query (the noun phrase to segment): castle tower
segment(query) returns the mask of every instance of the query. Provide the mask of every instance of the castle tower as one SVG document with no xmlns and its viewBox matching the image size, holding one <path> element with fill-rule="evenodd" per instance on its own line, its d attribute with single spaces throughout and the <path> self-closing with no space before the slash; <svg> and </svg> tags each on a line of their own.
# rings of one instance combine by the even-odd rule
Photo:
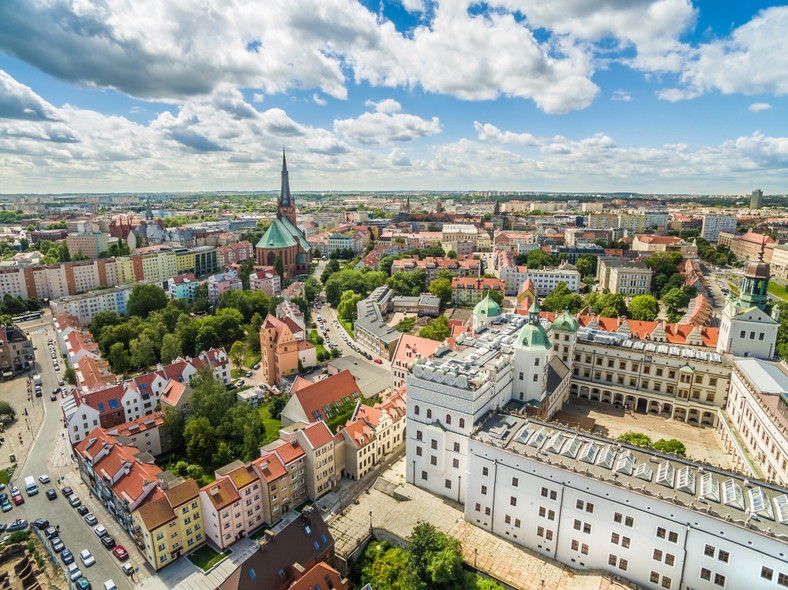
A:
<svg viewBox="0 0 788 590">
<path fill-rule="evenodd" d="M 291 194 L 289 182 L 289 174 L 287 168 L 285 151 L 283 147 L 283 153 L 281 177 L 281 183 L 280 194 L 277 205 L 277 218 L 281 219 L 285 218 L 289 220 L 294 227 L 297 227 L 296 220 L 296 210 L 294 201 Z"/>
<path fill-rule="evenodd" d="M 552 325 L 552 338 L 557 347 L 555 346 L 551 349 L 550 358 L 556 357 L 560 358 L 567 367 L 571 367 L 573 361 L 574 351 L 579 324 L 576 318 L 571 315 L 568 311 L 564 311 L 561 315 L 556 318 Z"/>
<path fill-rule="evenodd" d="M 501 307 L 492 299 L 488 293 L 483 300 L 476 304 L 473 314 L 472 323 L 474 333 L 478 332 L 485 328 L 496 318 L 501 316 Z"/>
<path fill-rule="evenodd" d="M 512 399 L 528 403 L 534 406 L 540 406 L 545 396 L 548 359 L 552 346 L 545 329 L 540 320 L 540 309 L 538 300 L 534 299 L 529 312 L 529 320 L 520 331 L 514 344 L 514 367 Z"/>
<path fill-rule="evenodd" d="M 770 265 L 763 261 L 764 250 L 764 246 L 762 243 L 759 258 L 757 262 L 750 262 L 746 265 L 740 296 L 740 306 L 746 308 L 753 307 L 757 307 L 763 311 L 766 311 L 768 300 L 768 285 L 770 277 Z"/>
</svg>

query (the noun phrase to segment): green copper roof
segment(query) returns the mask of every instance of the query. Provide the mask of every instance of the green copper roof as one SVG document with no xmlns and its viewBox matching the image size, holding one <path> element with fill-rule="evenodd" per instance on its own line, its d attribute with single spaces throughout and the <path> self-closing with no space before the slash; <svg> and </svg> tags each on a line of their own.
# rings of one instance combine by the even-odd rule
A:
<svg viewBox="0 0 788 590">
<path fill-rule="evenodd" d="M 529 350 L 544 351 L 549 351 L 552 347 L 545 330 L 541 323 L 527 323 L 521 330 L 517 337 L 515 344 L 516 347 Z"/>
<path fill-rule="evenodd" d="M 561 315 L 556 318 L 551 327 L 556 331 L 573 333 L 577 332 L 579 325 L 578 321 L 567 311 L 564 311 Z"/>
<path fill-rule="evenodd" d="M 297 244 L 296 238 L 291 233 L 285 223 L 280 219 L 275 219 L 257 244 L 257 248 L 271 249 L 291 247 Z"/>
<path fill-rule="evenodd" d="M 490 296 L 489 291 L 483 300 L 478 302 L 474 308 L 474 315 L 487 317 L 489 318 L 501 316 L 501 308 Z"/>
<path fill-rule="evenodd" d="M 286 218 L 282 218 L 280 221 L 283 223 L 286 229 L 295 240 L 297 240 L 303 250 L 308 252 L 312 250 L 311 249 L 309 244 L 304 236 L 298 228 L 292 224 L 290 220 Z"/>
</svg>

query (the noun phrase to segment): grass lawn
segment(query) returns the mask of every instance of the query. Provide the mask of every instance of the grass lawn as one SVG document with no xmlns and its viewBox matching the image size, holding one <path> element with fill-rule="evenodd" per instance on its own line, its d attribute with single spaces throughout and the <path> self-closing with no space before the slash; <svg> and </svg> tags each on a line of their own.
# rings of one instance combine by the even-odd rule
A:
<svg viewBox="0 0 788 590">
<path fill-rule="evenodd" d="M 16 469 L 16 465 L 13 465 L 5 470 L 0 470 L 0 483 L 7 484 L 9 483 L 11 477 Z"/>
<path fill-rule="evenodd" d="M 267 443 L 277 439 L 279 437 L 278 433 L 281 426 L 281 421 L 270 416 L 270 407 L 271 401 L 257 408 L 264 425 L 266 434 L 264 443 Z"/>
<path fill-rule="evenodd" d="M 349 335 L 351 338 L 355 339 L 353 327 L 353 322 L 345 320 L 339 319 L 340 323 L 345 330 Z"/>
<path fill-rule="evenodd" d="M 323 353 L 328 353 L 325 347 L 321 344 L 317 344 L 318 333 L 316 329 L 310 330 L 309 339 L 311 343 L 315 344 L 316 348 L 316 355 L 320 358 Z"/>
<path fill-rule="evenodd" d="M 245 371 L 242 369 L 232 369 L 231 372 L 231 377 L 235 379 L 240 378 L 245 376 Z"/>
<path fill-rule="evenodd" d="M 246 353 L 244 360 L 244 365 L 248 368 L 252 368 L 253 366 L 261 361 L 261 354 L 248 350 Z"/>
<path fill-rule="evenodd" d="M 788 290 L 783 286 L 773 281 L 770 281 L 768 287 L 768 293 L 785 301 L 788 301 Z"/>
<path fill-rule="evenodd" d="M 223 559 L 230 554 L 229 550 L 219 553 L 207 545 L 202 545 L 204 546 L 188 555 L 187 557 L 192 563 L 206 572 Z"/>
</svg>

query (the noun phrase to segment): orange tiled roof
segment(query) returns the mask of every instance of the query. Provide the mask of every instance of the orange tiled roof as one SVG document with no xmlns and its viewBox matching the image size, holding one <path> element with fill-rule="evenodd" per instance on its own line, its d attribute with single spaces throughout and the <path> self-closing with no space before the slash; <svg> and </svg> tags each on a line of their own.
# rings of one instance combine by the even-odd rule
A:
<svg viewBox="0 0 788 590">
<path fill-rule="evenodd" d="M 287 474 L 286 469 L 281 460 L 274 452 L 264 452 L 263 456 L 252 461 L 260 476 L 267 484 L 269 484 Z"/>
<path fill-rule="evenodd" d="M 225 478 L 220 478 L 214 482 L 203 487 L 199 490 L 205 492 L 215 509 L 220 510 L 226 506 L 241 499 L 235 488 L 230 480 Z"/>
<path fill-rule="evenodd" d="M 245 465 L 235 469 L 228 473 L 228 477 L 230 478 L 237 489 L 239 490 L 247 486 L 252 484 L 259 479 L 254 469 L 251 466 Z"/>
<path fill-rule="evenodd" d="M 291 397 L 296 397 L 303 410 L 304 414 L 309 417 L 313 416 L 318 411 L 323 418 L 323 408 L 337 401 L 341 401 L 346 397 L 352 397 L 353 393 L 361 394 L 353 376 L 349 370 L 345 369 L 336 374 L 311 384 L 291 393 Z"/>
<path fill-rule="evenodd" d="M 143 504 L 137 511 L 148 531 L 152 531 L 171 521 L 175 518 L 175 514 L 165 497 L 162 495 Z"/>
<path fill-rule="evenodd" d="M 190 478 L 175 486 L 163 491 L 163 493 L 171 507 L 175 508 L 189 501 L 196 499 L 199 494 L 199 488 L 195 480 Z"/>
<path fill-rule="evenodd" d="M 273 452 L 277 454 L 284 464 L 287 465 L 303 457 L 305 453 L 299 444 L 295 440 L 290 442 L 282 440 L 280 445 L 273 449 Z"/>
<path fill-rule="evenodd" d="M 326 445 L 332 442 L 333 436 L 330 430 L 322 420 L 311 424 L 302 430 L 312 447 L 316 449 Z"/>
</svg>

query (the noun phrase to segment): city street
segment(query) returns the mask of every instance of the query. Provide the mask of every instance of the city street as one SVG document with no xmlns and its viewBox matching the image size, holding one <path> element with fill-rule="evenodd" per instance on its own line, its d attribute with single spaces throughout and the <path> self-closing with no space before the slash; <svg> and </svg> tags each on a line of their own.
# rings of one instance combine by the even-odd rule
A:
<svg viewBox="0 0 788 590">
<path fill-rule="evenodd" d="M 112 579 L 121 590 L 131 589 L 135 586 L 120 570 L 121 563 L 107 550 L 84 520 L 68 503 L 59 490 L 65 485 L 70 485 L 76 494 L 92 511 L 100 523 L 105 526 L 116 541 L 128 550 L 132 563 L 142 569 L 134 578 L 138 580 L 149 575 L 144 560 L 129 536 L 123 532 L 105 509 L 95 500 L 89 499 L 87 487 L 80 481 L 63 426 L 60 401 L 50 401 L 50 392 L 58 386 L 58 381 L 65 369 L 65 363 L 58 354 L 61 371 L 56 372 L 48 352 L 47 338 L 55 338 L 48 311 L 40 321 L 28 322 L 19 325 L 31 335 L 36 351 L 36 372 L 42 376 L 43 396 L 27 401 L 27 376 L 0 384 L 0 398 L 9 401 L 18 411 L 16 429 L 24 425 L 23 440 L 33 441 L 18 450 L 18 466 L 12 480 L 22 491 L 25 503 L 4 514 L 2 520 L 8 524 L 19 517 L 29 521 L 44 517 L 54 526 L 60 525 L 60 536 L 65 545 L 74 554 L 82 572 L 95 589 L 100 589 L 104 581 Z M 25 492 L 23 482 L 27 475 L 35 477 L 41 492 L 30 498 Z M 84 567 L 77 555 L 84 549 L 90 549 L 97 563 L 89 568 Z M 51 488 L 58 490 L 58 498 L 52 501 L 48 500 L 44 492 Z M 19 441 L 14 429 L 6 435 L 6 442 Z M 53 480 L 48 484 L 42 484 L 37 478 L 45 473 Z M 29 433 L 23 412 L 27 407 L 31 429 Z M 7 467 L 6 443 L 4 447 L 3 467 Z"/>
</svg>

